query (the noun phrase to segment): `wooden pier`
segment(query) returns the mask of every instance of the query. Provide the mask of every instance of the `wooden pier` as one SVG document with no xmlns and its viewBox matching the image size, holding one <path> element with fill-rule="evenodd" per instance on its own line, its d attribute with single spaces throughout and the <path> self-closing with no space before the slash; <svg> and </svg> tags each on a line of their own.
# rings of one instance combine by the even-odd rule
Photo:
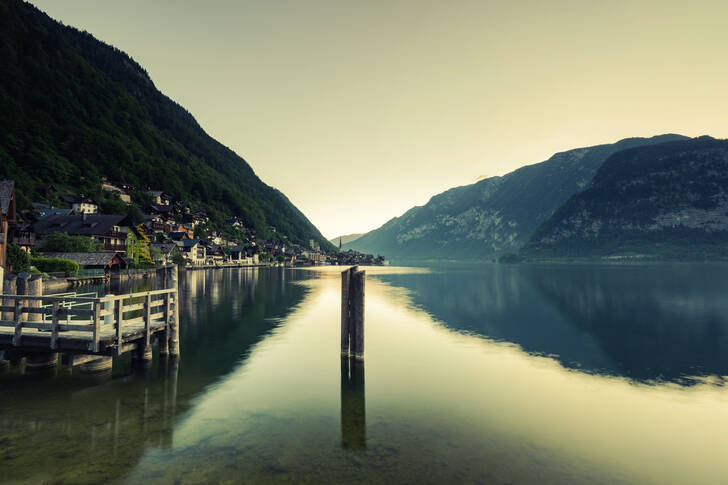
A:
<svg viewBox="0 0 728 485">
<path fill-rule="evenodd" d="M 39 277 L 19 276 L 16 280 L 15 291 L 11 291 L 6 280 L 5 294 L 0 295 L 0 350 L 15 358 L 28 357 L 27 365 L 38 368 L 57 366 L 59 352 L 65 354 L 63 361 L 71 365 L 97 363 L 94 368 L 101 370 L 111 367 L 111 358 L 133 350 L 135 360 L 152 361 L 152 341 L 157 340 L 160 354 L 179 355 L 179 311 L 177 281 L 177 266 L 162 268 L 167 289 L 126 294 L 97 297 L 85 295 L 42 295 L 42 283 Z"/>
</svg>

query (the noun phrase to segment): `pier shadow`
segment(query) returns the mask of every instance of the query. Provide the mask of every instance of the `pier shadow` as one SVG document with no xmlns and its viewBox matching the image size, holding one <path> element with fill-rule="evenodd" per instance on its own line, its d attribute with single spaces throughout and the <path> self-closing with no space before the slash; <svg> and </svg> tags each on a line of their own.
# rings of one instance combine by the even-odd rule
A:
<svg viewBox="0 0 728 485">
<path fill-rule="evenodd" d="M 341 356 L 341 421 L 342 447 L 346 449 L 366 449 L 366 414 L 364 361 L 350 356 Z"/>
</svg>

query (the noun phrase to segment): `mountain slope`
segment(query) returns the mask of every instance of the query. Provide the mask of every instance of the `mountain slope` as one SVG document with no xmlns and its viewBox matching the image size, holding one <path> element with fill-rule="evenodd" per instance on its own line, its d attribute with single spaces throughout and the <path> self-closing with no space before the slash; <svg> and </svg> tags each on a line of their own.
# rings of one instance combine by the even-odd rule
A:
<svg viewBox="0 0 728 485">
<path fill-rule="evenodd" d="M 384 254 L 391 259 L 482 259 L 508 252 L 517 252 L 539 225 L 549 217 L 573 194 L 587 186 L 602 163 L 615 152 L 633 147 L 685 138 L 678 135 L 663 135 L 650 138 L 629 138 L 616 143 L 576 149 L 556 154 L 547 161 L 523 167 L 502 177 L 491 177 L 471 185 L 454 188 L 433 197 L 426 205 L 414 208 L 344 247 L 369 253 Z"/>
<path fill-rule="evenodd" d="M 548 220 L 535 233 L 521 253 L 530 258 L 620 256 L 644 255 L 662 258 L 692 259 L 708 257 L 728 257 L 728 140 L 717 140 L 707 136 L 695 139 L 673 142 L 623 151 L 610 157 L 598 171 L 588 189 L 573 196 Z"/>
<path fill-rule="evenodd" d="M 324 247 L 332 248 L 311 223 L 274 189 L 263 183 L 243 159 L 205 133 L 190 114 L 157 90 L 145 70 L 123 52 L 97 40 L 89 34 L 60 24 L 30 5 L 19 0 L 3 0 L 0 5 L 0 178 L 16 179 L 20 206 L 27 207 L 33 198 L 32 191 L 37 184 L 54 184 L 91 193 L 98 189 L 101 175 L 140 187 L 158 189 L 206 210 L 215 221 L 234 214 L 262 234 L 270 234 L 269 225 L 300 244 L 314 238 Z"/>
<path fill-rule="evenodd" d="M 356 234 L 351 234 L 339 236 L 331 239 L 328 241 L 330 242 L 336 246 L 340 245 L 339 244 L 340 239 L 342 244 L 346 244 L 352 242 L 362 236 L 364 234 L 358 233 Z"/>
</svg>

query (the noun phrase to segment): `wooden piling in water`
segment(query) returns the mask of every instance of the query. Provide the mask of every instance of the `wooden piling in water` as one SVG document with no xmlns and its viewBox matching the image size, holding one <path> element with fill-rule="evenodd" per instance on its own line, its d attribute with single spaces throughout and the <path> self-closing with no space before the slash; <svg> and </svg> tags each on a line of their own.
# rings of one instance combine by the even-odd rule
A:
<svg viewBox="0 0 728 485">
<path fill-rule="evenodd" d="M 169 352 L 174 357 L 179 357 L 180 353 L 179 338 L 179 322 L 180 304 L 181 298 L 179 293 L 178 278 L 178 266 L 173 264 L 168 267 L 167 282 L 169 289 L 173 289 L 177 290 L 174 294 L 174 303 L 173 316 L 170 327 L 169 336 Z"/>
<path fill-rule="evenodd" d="M 41 370 L 57 366 L 58 356 L 58 352 L 40 352 L 28 354 L 26 361 L 26 366 L 28 370 Z M 37 274 L 31 276 L 27 281 L 26 294 L 32 296 L 43 296 L 43 283 L 41 275 Z M 34 313 L 27 314 L 27 320 L 31 322 L 35 322 L 43 320 L 43 316 L 39 313 Z M 29 301 L 27 306 L 33 309 L 38 309 L 42 308 L 42 300 Z"/>
<path fill-rule="evenodd" d="M 363 358 L 364 348 L 364 303 L 365 281 L 365 271 L 359 271 L 357 265 L 341 273 L 342 274 L 342 297 L 341 320 L 341 351 L 342 355 L 351 355 L 357 358 Z"/>
<path fill-rule="evenodd" d="M 8 295 L 17 295 L 17 276 L 14 274 L 8 274 L 5 279 L 3 294 Z M 6 311 L 2 313 L 2 320 L 10 321 L 14 319 L 14 315 L 13 311 Z M 14 306 L 14 301 L 9 299 L 5 299 L 3 303 L 4 306 Z"/>
</svg>

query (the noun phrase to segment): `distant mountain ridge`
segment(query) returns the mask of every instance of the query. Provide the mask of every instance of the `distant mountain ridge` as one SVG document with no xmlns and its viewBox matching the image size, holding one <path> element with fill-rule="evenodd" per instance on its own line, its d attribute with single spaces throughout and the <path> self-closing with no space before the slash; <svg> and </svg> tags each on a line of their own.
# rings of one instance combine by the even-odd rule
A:
<svg viewBox="0 0 728 485">
<path fill-rule="evenodd" d="M 391 260 L 470 260 L 490 258 L 506 253 L 517 253 L 537 228 L 575 193 L 586 188 L 599 168 L 609 156 L 622 150 L 636 147 L 686 139 L 682 135 L 667 134 L 648 138 L 628 138 L 615 143 L 575 149 L 555 154 L 547 161 L 523 167 L 503 176 L 487 178 L 471 185 L 454 188 L 432 197 L 428 203 L 411 209 L 401 216 L 394 218 L 379 228 L 364 235 L 345 246 L 362 252 L 385 255 Z"/>
<path fill-rule="evenodd" d="M 278 191 L 262 182 L 244 159 L 205 133 L 190 113 L 156 89 L 147 72 L 125 53 L 96 39 L 89 34 L 61 24 L 22 0 L 2 0 L 0 4 L 0 152 L 0 178 L 16 179 L 18 204 L 26 209 L 33 200 L 35 187 L 42 184 L 91 193 L 100 192 L 100 176 L 146 188 L 163 191 L 208 213 L 219 224 L 230 216 L 240 217 L 248 227 L 265 236 L 287 235 L 291 241 L 307 245 L 310 238 L 318 241 L 323 248 L 334 249 L 316 228 Z"/>
<path fill-rule="evenodd" d="M 338 247 L 340 240 L 342 244 L 347 244 L 354 241 L 363 235 L 362 233 L 357 233 L 355 234 L 350 234 L 346 235 L 338 236 L 329 240 L 333 245 Z"/>
<path fill-rule="evenodd" d="M 701 137 L 693 139 L 631 149 L 614 154 L 603 164 L 587 189 L 574 195 L 546 221 L 539 228 L 522 250 L 522 255 L 530 259 L 558 258 L 627 257 L 650 257 L 664 259 L 728 258 L 728 140 Z"/>
</svg>

